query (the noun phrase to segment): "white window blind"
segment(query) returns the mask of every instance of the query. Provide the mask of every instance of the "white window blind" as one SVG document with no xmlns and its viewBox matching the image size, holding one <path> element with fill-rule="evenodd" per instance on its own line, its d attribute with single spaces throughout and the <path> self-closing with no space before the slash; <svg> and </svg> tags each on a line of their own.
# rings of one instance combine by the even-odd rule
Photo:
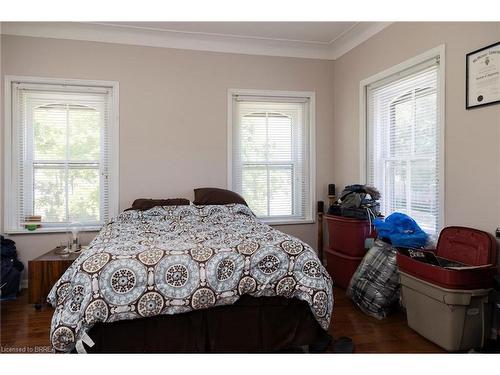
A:
<svg viewBox="0 0 500 375">
<path fill-rule="evenodd" d="M 367 175 L 368 182 L 379 188 L 382 194 L 382 212 L 387 215 L 393 212 L 403 212 L 414 218 L 422 229 L 430 233 L 439 232 L 441 219 L 440 214 L 440 141 L 439 97 L 440 93 L 439 82 L 439 58 L 436 57 L 367 86 Z"/>
<path fill-rule="evenodd" d="M 309 116 L 310 98 L 257 97 L 253 96 L 233 96 L 232 153 L 232 189 L 242 195 L 257 216 L 271 222 L 303 221 L 312 219 L 310 153 L 310 123 Z"/>
<path fill-rule="evenodd" d="M 12 147 L 11 151 L 12 185 L 10 191 L 13 198 L 8 223 L 11 230 L 22 230 L 27 217 L 34 215 L 41 216 L 42 228 L 65 229 L 72 223 L 78 223 L 82 228 L 98 226 L 108 219 L 112 211 L 110 206 L 111 124 L 112 89 L 105 87 L 67 86 L 44 84 L 13 82 L 12 87 Z"/>
</svg>

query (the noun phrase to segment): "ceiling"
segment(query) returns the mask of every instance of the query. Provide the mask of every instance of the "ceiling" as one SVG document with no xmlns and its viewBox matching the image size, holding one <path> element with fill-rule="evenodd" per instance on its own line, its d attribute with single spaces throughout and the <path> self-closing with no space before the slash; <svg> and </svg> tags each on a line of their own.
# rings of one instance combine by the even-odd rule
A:
<svg viewBox="0 0 500 375">
<path fill-rule="evenodd" d="M 81 40 L 172 48 L 259 55 L 297 57 L 334 60 L 391 24 L 386 22 L 89 22 L 4 22 L 0 25 L 2 34 Z"/>
</svg>

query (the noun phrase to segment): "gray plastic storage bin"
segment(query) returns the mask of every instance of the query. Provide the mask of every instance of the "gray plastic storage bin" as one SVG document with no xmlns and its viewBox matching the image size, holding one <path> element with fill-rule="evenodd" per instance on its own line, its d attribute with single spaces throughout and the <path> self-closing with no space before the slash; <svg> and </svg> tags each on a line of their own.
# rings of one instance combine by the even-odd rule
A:
<svg viewBox="0 0 500 375">
<path fill-rule="evenodd" d="M 489 332 L 489 320 L 490 312 L 488 303 L 488 296 L 491 289 L 460 290 L 446 289 L 400 271 L 401 291 L 404 305 L 407 311 L 407 320 L 409 327 L 436 344 L 449 351 L 459 351 L 482 347 Z"/>
</svg>

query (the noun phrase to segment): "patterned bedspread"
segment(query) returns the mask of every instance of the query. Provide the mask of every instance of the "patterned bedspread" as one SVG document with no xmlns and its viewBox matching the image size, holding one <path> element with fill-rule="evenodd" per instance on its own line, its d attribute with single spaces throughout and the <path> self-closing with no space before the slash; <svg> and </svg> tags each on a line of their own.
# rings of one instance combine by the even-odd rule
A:
<svg viewBox="0 0 500 375">
<path fill-rule="evenodd" d="M 172 206 L 156 207 L 146 211 L 127 211 L 110 220 L 91 243 L 89 249 L 80 255 L 54 286 L 47 299 L 55 308 L 51 328 L 51 341 L 54 351 L 67 352 L 86 339 L 86 333 L 96 322 L 110 322 L 166 314 L 174 314 L 221 305 L 233 304 L 241 295 L 294 297 L 308 302 L 315 317 L 324 329 L 328 328 L 333 307 L 332 281 L 313 250 L 306 244 L 259 221 L 246 206 L 237 204 L 221 206 Z"/>
</svg>

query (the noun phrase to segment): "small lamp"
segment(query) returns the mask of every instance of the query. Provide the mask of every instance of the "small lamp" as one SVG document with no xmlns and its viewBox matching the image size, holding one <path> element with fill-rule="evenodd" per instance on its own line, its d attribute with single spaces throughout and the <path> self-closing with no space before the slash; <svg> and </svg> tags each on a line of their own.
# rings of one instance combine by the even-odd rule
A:
<svg viewBox="0 0 500 375">
<path fill-rule="evenodd" d="M 78 236 L 80 228 L 80 224 L 77 222 L 73 222 L 70 226 L 71 235 L 70 246 L 70 252 L 75 253 L 81 251 L 81 246 L 79 242 Z"/>
</svg>

